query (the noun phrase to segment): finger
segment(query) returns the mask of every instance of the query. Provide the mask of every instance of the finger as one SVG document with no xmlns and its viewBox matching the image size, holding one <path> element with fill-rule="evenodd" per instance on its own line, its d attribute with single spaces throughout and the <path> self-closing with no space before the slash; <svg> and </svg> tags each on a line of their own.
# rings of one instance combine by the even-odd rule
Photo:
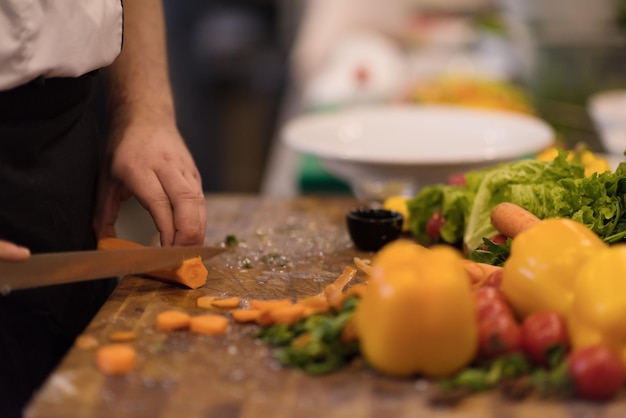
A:
<svg viewBox="0 0 626 418">
<path fill-rule="evenodd" d="M 20 246 L 11 242 L 0 240 L 0 259 L 8 261 L 24 261 L 30 257 L 30 251 L 27 247 Z"/>
<path fill-rule="evenodd" d="M 199 181 L 195 179 L 189 180 L 189 176 L 181 172 L 169 172 L 165 173 L 160 173 L 159 179 L 172 204 L 173 212 L 173 221 L 175 228 L 174 244 L 179 245 L 185 245 L 202 244 L 204 241 L 206 222 L 206 215 L 204 198 Z"/>
<path fill-rule="evenodd" d="M 170 200 L 158 179 L 153 173 L 149 180 L 143 183 L 143 186 L 137 189 L 135 196 L 137 200 L 150 214 L 159 233 L 160 239 L 161 246 L 170 246 L 174 244 L 175 228 L 173 218 L 173 211 L 171 205 Z"/>
</svg>

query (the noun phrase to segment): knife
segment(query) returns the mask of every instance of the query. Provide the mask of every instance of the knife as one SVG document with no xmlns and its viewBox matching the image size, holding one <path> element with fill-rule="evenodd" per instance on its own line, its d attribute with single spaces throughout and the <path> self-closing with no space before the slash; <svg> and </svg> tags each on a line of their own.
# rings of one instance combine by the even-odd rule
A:
<svg viewBox="0 0 626 418">
<path fill-rule="evenodd" d="M 47 253 L 32 255 L 26 260 L 17 262 L 0 260 L 0 293 L 5 294 L 13 290 L 35 287 L 122 276 L 130 274 L 136 274 L 178 266 L 186 259 L 200 256 L 203 260 L 221 254 L 225 249 L 217 247 L 189 246 L 176 246 L 172 247 L 151 247 L 115 250 L 101 250 Z"/>
</svg>

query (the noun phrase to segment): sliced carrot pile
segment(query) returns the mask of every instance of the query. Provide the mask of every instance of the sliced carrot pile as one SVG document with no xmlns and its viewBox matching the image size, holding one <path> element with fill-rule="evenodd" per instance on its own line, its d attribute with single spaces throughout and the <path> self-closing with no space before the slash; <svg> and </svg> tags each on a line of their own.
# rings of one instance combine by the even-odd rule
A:
<svg viewBox="0 0 626 418">
<path fill-rule="evenodd" d="M 214 314 L 205 314 L 192 317 L 190 321 L 190 330 L 195 333 L 209 335 L 216 335 L 223 334 L 228 329 L 229 321 L 225 316 Z"/>
<path fill-rule="evenodd" d="M 211 303 L 211 305 L 219 308 L 232 309 L 239 307 L 240 303 L 240 298 L 236 297 L 229 297 L 231 298 L 217 299 L 213 299 Z"/>
<path fill-rule="evenodd" d="M 117 343 L 101 346 L 96 353 L 96 365 L 100 371 L 108 375 L 122 375 L 129 372 L 135 368 L 137 360 L 137 354 L 135 349 L 131 345 Z"/>
<path fill-rule="evenodd" d="M 242 323 L 253 322 L 262 326 L 267 326 L 277 324 L 292 324 L 307 316 L 317 313 L 329 312 L 331 306 L 336 307 L 341 305 L 347 297 L 363 292 L 360 286 L 353 286 L 354 290 L 344 292 L 344 288 L 354 277 L 357 271 L 354 267 L 346 267 L 341 274 L 335 281 L 325 287 L 321 293 L 300 299 L 295 303 L 288 299 L 263 300 L 257 299 L 249 300 L 249 309 L 235 309 L 230 312 L 234 321 Z"/>
<path fill-rule="evenodd" d="M 109 340 L 113 342 L 127 342 L 135 340 L 137 336 L 135 332 L 131 331 L 114 331 L 116 332 L 112 332 L 109 336 Z"/>
<path fill-rule="evenodd" d="M 145 275 L 159 279 L 167 282 L 179 284 L 194 289 L 198 288 L 206 284 L 208 276 L 208 271 L 201 258 L 202 257 L 195 257 L 183 261 L 180 266 L 170 269 L 166 269 L 148 272 L 144 273 Z M 143 248 L 144 246 L 135 242 L 112 237 L 107 237 L 99 240 L 97 248 L 100 250 Z"/>
<path fill-rule="evenodd" d="M 156 319 L 157 323 L 158 330 L 169 331 L 189 328 L 191 318 L 189 314 L 178 310 L 166 310 L 158 314 Z"/>
</svg>

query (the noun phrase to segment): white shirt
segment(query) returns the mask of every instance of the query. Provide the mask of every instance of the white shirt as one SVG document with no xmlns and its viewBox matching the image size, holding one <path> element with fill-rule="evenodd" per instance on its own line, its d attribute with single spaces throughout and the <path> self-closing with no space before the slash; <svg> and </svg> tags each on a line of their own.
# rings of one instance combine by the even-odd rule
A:
<svg viewBox="0 0 626 418">
<path fill-rule="evenodd" d="M 121 0 L 0 0 L 0 91 L 10 89 L 28 82 L 38 77 L 75 77 L 111 64 L 121 51 L 123 26 L 123 13 Z"/>
</svg>

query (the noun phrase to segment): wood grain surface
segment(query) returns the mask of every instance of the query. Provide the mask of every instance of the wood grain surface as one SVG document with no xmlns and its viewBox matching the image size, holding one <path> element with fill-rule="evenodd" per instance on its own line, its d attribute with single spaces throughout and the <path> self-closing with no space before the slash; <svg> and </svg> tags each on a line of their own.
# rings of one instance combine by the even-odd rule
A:
<svg viewBox="0 0 626 418">
<path fill-rule="evenodd" d="M 126 376 L 108 377 L 96 370 L 93 351 L 74 347 L 30 403 L 24 416 L 31 418 L 79 417 L 84 418 L 161 418 L 334 417 L 445 417 L 626 417 L 626 404 L 622 398 L 605 404 L 540 400 L 508 401 L 493 393 L 474 396 L 451 408 L 434 408 L 425 400 L 430 384 L 422 379 L 394 379 L 379 375 L 357 363 L 339 372 L 319 377 L 309 376 L 295 370 L 281 368 L 272 357 L 272 349 L 254 338 L 258 329 L 253 325 L 231 324 L 227 334 L 215 337 L 194 335 L 186 331 L 162 332 L 155 328 L 155 316 L 164 309 L 177 308 L 193 314 L 206 312 L 196 307 L 196 298 L 206 295 L 243 297 L 243 303 L 252 298 L 268 299 L 314 295 L 338 276 L 346 265 L 353 265 L 353 256 L 368 258 L 370 254 L 355 251 L 347 234 L 344 214 L 358 203 L 350 198 L 308 198 L 282 199 L 232 195 L 208 195 L 207 202 L 209 225 L 206 237 L 206 244 L 221 244 L 229 234 L 241 241 L 238 247 L 208 261 L 209 279 L 207 285 L 194 291 L 140 277 L 126 277 L 84 332 L 104 344 L 113 331 L 134 331 L 138 337 L 132 342 L 139 354 L 138 368 Z M 356 281 L 365 279 L 360 272 Z"/>
</svg>

